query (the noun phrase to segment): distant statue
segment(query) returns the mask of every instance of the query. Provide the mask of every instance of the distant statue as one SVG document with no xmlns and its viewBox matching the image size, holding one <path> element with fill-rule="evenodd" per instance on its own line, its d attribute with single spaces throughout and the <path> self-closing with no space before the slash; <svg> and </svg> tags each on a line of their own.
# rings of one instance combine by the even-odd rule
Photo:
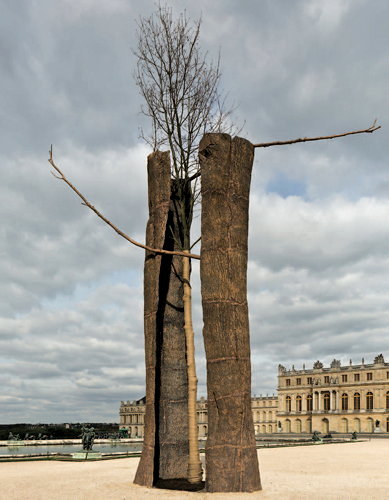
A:
<svg viewBox="0 0 389 500">
<path fill-rule="evenodd" d="M 93 446 L 95 435 L 94 429 L 93 427 L 87 428 L 89 427 L 83 427 L 82 430 L 82 440 L 83 450 L 90 451 L 91 451 Z"/>
<path fill-rule="evenodd" d="M 12 432 L 9 432 L 8 440 L 11 441 L 16 440 L 16 439 Z"/>
<path fill-rule="evenodd" d="M 318 442 L 322 440 L 320 439 L 318 431 L 314 431 L 312 437 L 312 441 L 314 442 Z"/>
<path fill-rule="evenodd" d="M 340 368 L 341 364 L 340 360 L 333 359 L 333 360 L 330 365 L 331 368 Z"/>
<path fill-rule="evenodd" d="M 322 363 L 318 360 L 314 363 L 313 368 L 314 369 L 322 369 L 323 367 L 323 363 Z"/>
<path fill-rule="evenodd" d="M 286 370 L 285 366 L 284 366 L 281 364 L 278 365 L 278 370 L 279 374 L 282 374 L 286 372 Z"/>
<path fill-rule="evenodd" d="M 374 364 L 384 364 L 384 358 L 382 354 L 382 353 L 378 355 L 377 355 L 374 360 Z"/>
<path fill-rule="evenodd" d="M 357 440 L 357 433 L 355 430 L 353 433 L 352 431 L 351 439 L 353 440 Z"/>
<path fill-rule="evenodd" d="M 128 438 L 128 429 L 124 428 L 120 428 L 122 429 L 119 429 L 119 437 L 122 438 Z"/>
</svg>

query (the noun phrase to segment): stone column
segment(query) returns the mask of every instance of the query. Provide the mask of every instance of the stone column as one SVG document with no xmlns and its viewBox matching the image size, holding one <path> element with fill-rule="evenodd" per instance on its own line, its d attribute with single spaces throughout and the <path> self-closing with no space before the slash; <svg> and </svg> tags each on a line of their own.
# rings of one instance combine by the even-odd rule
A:
<svg viewBox="0 0 389 500">
<path fill-rule="evenodd" d="M 359 390 L 355 392 L 359 392 L 360 396 L 360 409 L 362 410 L 366 410 L 366 391 L 362 390 Z"/>
</svg>

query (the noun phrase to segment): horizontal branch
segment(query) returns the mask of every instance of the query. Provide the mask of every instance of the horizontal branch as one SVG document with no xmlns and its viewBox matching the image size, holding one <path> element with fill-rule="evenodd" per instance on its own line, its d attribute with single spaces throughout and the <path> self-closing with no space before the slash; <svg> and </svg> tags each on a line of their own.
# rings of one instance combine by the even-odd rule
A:
<svg viewBox="0 0 389 500">
<path fill-rule="evenodd" d="M 96 209 L 86 198 L 66 177 L 53 160 L 52 145 L 49 154 L 50 152 L 49 162 L 59 175 L 57 175 L 53 172 L 54 177 L 65 182 L 81 199 L 84 205 L 91 209 L 94 213 L 108 225 L 118 234 L 129 242 L 136 246 L 153 253 L 160 254 L 176 255 L 190 258 L 200 260 L 200 255 L 190 253 L 181 251 L 172 251 L 161 249 L 156 249 L 138 242 L 126 234 L 122 231 Z"/>
<path fill-rule="evenodd" d="M 280 145 L 285 145 L 313 141 L 325 140 L 343 137 L 345 136 L 364 133 L 372 133 L 377 130 L 381 128 L 381 126 L 376 126 L 376 119 L 373 124 L 369 128 L 355 131 L 347 132 L 335 135 L 324 136 L 314 137 L 309 138 L 307 137 L 284 141 L 276 141 L 264 143 L 252 144 L 256 148 L 262 148 Z"/>
<path fill-rule="evenodd" d="M 262 143 L 253 144 L 253 148 L 264 148 L 273 146 L 294 144 L 297 143 L 314 141 L 325 140 L 343 137 L 345 136 L 366 133 L 372 133 L 377 130 L 381 128 L 381 126 L 376 126 L 377 119 L 369 128 L 361 130 L 347 132 L 335 135 L 323 136 L 314 137 L 308 138 L 309 137 L 295 139 L 284 141 L 277 141 Z M 192 175 L 188 180 L 190 182 L 201 176 L 201 171 L 200 169 Z"/>
</svg>

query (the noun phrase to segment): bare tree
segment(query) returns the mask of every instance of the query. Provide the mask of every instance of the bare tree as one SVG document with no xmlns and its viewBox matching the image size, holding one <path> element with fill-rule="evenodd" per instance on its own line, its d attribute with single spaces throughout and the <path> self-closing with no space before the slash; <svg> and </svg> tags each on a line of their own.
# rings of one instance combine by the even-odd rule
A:
<svg viewBox="0 0 389 500">
<path fill-rule="evenodd" d="M 214 63 L 208 61 L 207 55 L 202 52 L 199 46 L 200 20 L 192 24 L 184 13 L 174 20 L 171 8 L 159 6 L 154 14 L 148 18 L 140 18 L 138 25 L 138 45 L 136 50 L 137 64 L 135 79 L 146 104 L 142 108 L 143 113 L 151 119 L 151 133 L 147 135 L 142 132 L 142 136 L 152 147 L 154 151 L 166 146 L 170 150 L 172 184 L 175 188 L 174 207 L 178 230 L 175 236 L 177 249 L 189 254 L 191 249 L 191 231 L 194 205 L 197 199 L 198 145 L 201 138 L 206 131 L 218 131 L 222 127 L 229 129 L 226 122 L 230 112 L 223 112 L 224 100 L 218 90 L 220 76 L 219 59 Z M 183 257 L 182 271 L 180 277 L 183 283 L 184 329 L 186 341 L 186 349 L 188 388 L 188 426 L 189 454 L 187 480 L 192 483 L 200 483 L 202 476 L 201 465 L 199 457 L 196 405 L 197 397 L 197 379 L 195 365 L 194 342 L 194 333 L 192 325 L 192 305 L 190 279 L 191 273 L 190 258 Z M 142 474 L 136 476 L 136 482 L 146 483 Z M 141 457 L 140 470 L 144 469 Z"/>
</svg>

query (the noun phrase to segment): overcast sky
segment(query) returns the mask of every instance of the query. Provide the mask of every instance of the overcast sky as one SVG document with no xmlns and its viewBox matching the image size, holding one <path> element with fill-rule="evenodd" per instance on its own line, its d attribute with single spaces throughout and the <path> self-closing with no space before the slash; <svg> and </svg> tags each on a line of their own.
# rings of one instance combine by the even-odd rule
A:
<svg viewBox="0 0 389 500">
<path fill-rule="evenodd" d="M 47 150 L 53 142 L 56 162 L 91 201 L 128 234 L 143 242 L 147 215 L 146 158 L 149 150 L 139 138 L 139 127 L 148 125 L 139 113 L 142 102 L 133 80 L 136 19 L 155 10 L 151 0 L 2 0 L 0 23 L 0 157 L 1 161 L 0 320 L 0 423 L 22 422 L 117 421 L 120 401 L 144 396 L 143 307 L 143 252 L 125 242 L 84 207 L 66 185 L 51 176 Z M 246 123 L 241 135 L 254 142 L 329 134 L 368 127 L 376 117 L 382 128 L 378 132 L 335 140 L 256 150 L 250 211 L 249 268 L 249 297 L 252 351 L 253 394 L 276 393 L 278 364 L 310 367 L 317 358 L 327 366 L 334 359 L 371 362 L 379 352 L 389 359 L 389 171 L 388 167 L 389 3 L 385 0 L 225 0 L 169 1 L 175 11 L 184 7 L 193 19 L 202 14 L 201 44 L 213 57 L 221 50 L 224 89 L 236 106 L 236 121 Z M 199 396 L 206 395 L 198 264 L 193 263 Z"/>
</svg>

